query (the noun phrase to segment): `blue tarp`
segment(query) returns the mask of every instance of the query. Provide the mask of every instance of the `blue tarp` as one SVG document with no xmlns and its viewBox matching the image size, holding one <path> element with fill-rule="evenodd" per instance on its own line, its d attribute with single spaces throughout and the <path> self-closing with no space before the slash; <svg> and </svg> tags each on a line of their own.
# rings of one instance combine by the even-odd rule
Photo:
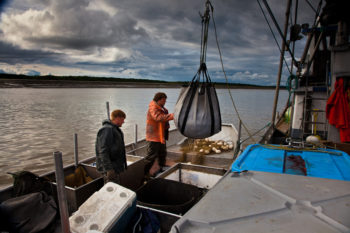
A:
<svg viewBox="0 0 350 233">
<path fill-rule="evenodd" d="M 350 156 L 346 153 L 342 151 L 330 149 L 307 149 L 301 150 L 278 145 L 269 145 L 253 144 L 248 146 L 245 150 L 232 165 L 231 170 L 233 172 L 240 172 L 246 170 L 291 174 L 298 175 L 303 175 L 307 176 L 350 181 Z"/>
</svg>

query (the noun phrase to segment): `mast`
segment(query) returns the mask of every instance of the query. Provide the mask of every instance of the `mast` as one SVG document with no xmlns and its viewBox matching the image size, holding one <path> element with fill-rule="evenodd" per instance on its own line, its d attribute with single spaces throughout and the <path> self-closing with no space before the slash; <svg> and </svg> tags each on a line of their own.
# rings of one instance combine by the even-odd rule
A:
<svg viewBox="0 0 350 233">
<path fill-rule="evenodd" d="M 280 57 L 280 61 L 277 79 L 276 84 L 276 88 L 275 93 L 273 110 L 272 114 L 272 118 L 271 122 L 273 129 L 275 126 L 275 117 L 278 100 L 279 93 L 279 89 L 282 71 L 283 65 L 284 53 L 286 44 L 285 43 L 285 39 L 282 39 L 282 44 Z M 288 29 L 288 24 L 290 12 L 291 2 L 291 0 L 288 0 L 287 7 L 285 15 L 286 15 L 284 29 L 283 38 L 286 38 Z"/>
</svg>

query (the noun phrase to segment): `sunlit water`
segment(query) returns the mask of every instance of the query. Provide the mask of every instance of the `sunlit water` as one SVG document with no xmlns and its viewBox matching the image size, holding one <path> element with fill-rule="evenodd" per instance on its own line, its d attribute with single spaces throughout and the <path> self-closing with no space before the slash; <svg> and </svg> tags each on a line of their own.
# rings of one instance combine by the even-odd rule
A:
<svg viewBox="0 0 350 233">
<path fill-rule="evenodd" d="M 14 89 L 0 89 L 0 188 L 7 186 L 12 183 L 12 177 L 6 173 L 24 170 L 29 170 L 39 175 L 54 169 L 53 152 L 58 150 L 62 152 L 64 165 L 73 163 L 74 144 L 73 137 L 74 133 L 78 134 L 79 159 L 94 156 L 94 147 L 96 134 L 103 120 L 107 118 L 106 107 L 106 101 L 110 103 L 110 110 L 119 108 L 125 111 L 127 117 L 122 129 L 124 131 L 126 144 L 134 141 L 134 124 L 138 125 L 138 138 L 143 138 L 145 134 L 145 120 L 148 104 L 156 92 L 161 91 L 167 93 L 168 97 L 166 106 L 171 113 L 174 108 L 180 89 L 132 88 L 89 88 L 79 89 L 67 88 L 61 89 L 49 88 L 45 89 L 18 88 Z M 231 92 L 237 108 L 241 117 L 251 133 L 255 132 L 267 124 L 271 119 L 274 96 L 274 90 L 231 89 Z M 234 111 L 232 102 L 226 89 L 217 89 L 221 110 L 222 122 L 232 123 L 238 128 L 238 117 Z M 286 90 L 280 93 L 278 110 L 282 110 L 288 96 Z M 243 137 L 248 134 L 242 129 Z"/>
</svg>

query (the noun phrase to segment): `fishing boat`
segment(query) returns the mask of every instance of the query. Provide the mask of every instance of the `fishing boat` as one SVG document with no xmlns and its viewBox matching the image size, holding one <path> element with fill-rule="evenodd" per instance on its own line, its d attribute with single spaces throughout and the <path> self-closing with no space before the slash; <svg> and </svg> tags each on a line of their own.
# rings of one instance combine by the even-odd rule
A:
<svg viewBox="0 0 350 233">
<path fill-rule="evenodd" d="M 237 131 L 232 124 L 222 124 L 222 131 L 206 140 L 214 142 L 217 141 L 226 142 L 232 144 L 233 148 L 220 154 L 212 153 L 201 157 L 200 161 L 196 160 L 197 152 L 188 150 L 188 138 L 184 136 L 176 129 L 169 130 L 169 139 L 167 143 L 168 157 L 167 164 L 172 166 L 165 167 L 165 173 L 159 173 L 159 177 L 170 181 L 175 179 L 167 176 L 172 173 L 177 171 L 185 179 L 177 181 L 182 189 L 181 184 L 190 184 L 194 187 L 199 187 L 203 190 L 208 190 L 222 177 L 229 168 L 234 159 L 234 148 L 237 144 L 238 136 Z M 77 148 L 75 148 L 76 154 L 75 163 L 63 167 L 62 175 L 65 179 L 64 191 L 66 196 L 68 214 L 71 215 L 92 195 L 104 186 L 103 176 L 96 170 L 95 156 L 80 160 L 78 158 Z M 121 174 L 122 180 L 122 186 L 136 192 L 144 183 L 144 169 L 145 163 L 144 158 L 147 153 L 147 142 L 145 139 L 137 140 L 137 132 L 135 138 L 135 142 L 127 144 L 125 147 L 127 156 L 128 169 Z M 172 224 L 179 218 L 179 215 L 161 211 L 162 210 L 155 210 L 160 218 L 168 223 L 161 226 L 169 231 Z M 58 202 L 57 184 L 55 171 L 40 175 L 51 183 L 53 190 L 53 195 Z M 14 186 L 10 186 L 0 191 L 0 203 L 13 198 L 14 190 Z M 78 184 L 73 182 L 67 183 L 70 177 L 75 177 L 82 174 L 81 169 L 84 171 L 85 176 L 89 177 L 89 180 L 81 181 Z M 186 148 L 187 156 L 184 157 L 184 153 L 183 148 Z M 191 178 L 186 178 L 185 174 L 191 174 Z M 208 179 L 212 180 L 210 185 L 207 184 Z M 140 208 L 147 208 L 140 204 Z M 181 194 L 181 189 L 177 191 Z"/>
<path fill-rule="evenodd" d="M 350 78 L 350 70 L 348 63 L 350 56 L 349 36 L 347 30 L 349 26 L 338 13 L 331 10 L 345 8 L 342 2 L 326 2 L 325 13 L 317 12 L 317 19 L 311 28 L 304 27 L 308 40 L 302 57 L 297 62 L 290 45 L 298 40 L 286 41 L 291 1 L 288 1 L 284 34 L 280 29 L 282 39 L 281 58 L 271 125 L 259 143 L 248 146 L 239 154 L 241 146 L 240 130 L 236 130 L 233 125 L 223 125 L 221 132 L 208 140 L 230 142 L 236 149 L 220 154 L 209 154 L 204 156 L 196 151 L 189 151 L 187 146 L 195 144 L 176 130 L 171 131 L 167 148 L 169 153 L 167 157 L 175 163 L 146 184 L 143 180 L 143 158 L 146 153 L 146 140 L 141 140 L 126 146 L 129 164 L 128 169 L 122 176 L 122 186 L 136 193 L 137 202 L 133 201 L 126 204 L 129 208 L 149 211 L 157 218 L 161 232 L 324 232 L 350 232 L 350 176 L 350 162 L 347 143 L 341 142 L 339 135 L 339 129 L 330 124 L 326 117 L 327 101 L 332 94 L 337 92 L 336 81 Z M 66 176 L 73 173 L 79 163 L 94 180 L 79 187 L 63 187 L 67 195 L 69 214 L 78 211 L 70 217 L 71 223 L 77 225 L 81 224 L 95 232 L 102 232 L 104 228 L 92 221 L 83 221 L 85 207 L 97 201 L 92 197 L 101 191 L 100 195 L 106 195 L 118 189 L 110 184 L 103 185 L 102 179 L 94 167 L 94 156 L 63 169 Z M 291 99 L 282 115 L 276 118 L 276 110 L 284 55 L 285 51 L 291 52 L 293 66 L 297 66 L 297 72 L 289 78 Z M 148 194 L 171 190 L 166 200 L 157 196 L 156 201 Z M 9 199 L 11 191 L 11 187 L 0 192 L 0 201 Z M 120 219 L 113 218 L 106 226 L 120 225 Z M 69 225 L 68 216 L 61 215 L 61 220 L 66 221 L 63 227 Z M 298 38 L 298 26 L 294 21 L 292 29 L 297 31 L 294 38 Z M 263 1 L 266 8 L 271 13 L 267 2 Z M 125 198 L 127 190 L 119 195 Z M 54 179 L 53 173 L 45 175 Z M 59 186 L 53 179 L 52 184 Z M 131 223 L 136 227 L 138 222 Z M 178 198 L 184 202 L 178 203 Z M 202 159 L 197 159 L 200 154 Z"/>
<path fill-rule="evenodd" d="M 317 11 L 314 25 L 302 27 L 293 22 L 289 33 L 291 40 L 287 42 L 287 32 L 291 1 L 288 0 L 284 33 L 279 29 L 282 39 L 281 58 L 271 125 L 258 144 L 249 145 L 233 164 L 230 171 L 192 208 L 172 226 L 171 232 L 339 232 L 350 232 L 350 177 L 349 124 L 339 125 L 339 118 L 349 120 L 349 98 L 345 93 L 349 88 L 350 66 L 349 19 L 345 11 L 345 1 L 326 1 L 322 12 Z M 287 87 L 290 93 L 290 99 L 281 115 L 276 118 L 276 107 L 279 91 L 279 86 L 285 50 L 289 52 L 292 62 L 291 67 L 295 66 L 297 70 L 295 74 L 291 73 Z M 308 37 L 305 48 L 300 60 L 296 60 L 291 48 L 298 38 L 298 31 L 295 35 L 295 28 L 301 28 Z M 262 1 L 269 12 L 273 16 L 266 1 Z M 338 101 L 344 101 L 341 107 Z"/>
<path fill-rule="evenodd" d="M 295 75 L 291 72 L 286 84 L 286 87 L 289 92 L 289 99 L 284 110 L 278 119 L 276 117 L 276 100 L 278 99 L 279 89 L 278 85 L 276 88 L 274 108 L 271 122 L 273 122 L 260 142 L 264 144 L 271 143 L 282 144 L 302 147 L 306 144 L 317 146 L 331 146 L 350 152 L 348 143 L 349 139 L 348 131 L 342 130 L 346 128 L 345 123 L 342 127 L 337 124 L 338 119 L 334 119 L 332 115 L 337 112 L 340 118 L 346 119 L 345 105 L 338 109 L 337 103 L 332 101 L 336 98 L 346 98 L 345 93 L 348 88 L 349 66 L 348 68 L 349 52 L 349 17 L 344 15 L 344 13 L 341 9 L 344 3 L 343 1 L 337 1 L 332 3 L 327 3 L 323 8 L 323 12 L 317 12 L 314 23 L 311 27 L 305 24 L 303 27 L 292 22 L 292 29 L 299 27 L 299 32 L 307 35 L 307 39 L 303 54 L 300 55 L 300 60 L 296 61 L 294 53 L 291 55 L 292 61 L 288 71 L 291 71 L 294 66 L 296 70 Z M 297 39 L 291 40 L 289 46 L 287 46 L 286 35 L 282 35 L 283 39 L 283 46 L 281 54 L 281 60 L 285 51 L 289 51 L 292 44 L 297 43 Z M 280 79 L 280 73 L 277 79 L 278 84 Z M 295 33 L 291 30 L 290 34 Z M 288 26 L 288 20 L 286 22 Z"/>
</svg>

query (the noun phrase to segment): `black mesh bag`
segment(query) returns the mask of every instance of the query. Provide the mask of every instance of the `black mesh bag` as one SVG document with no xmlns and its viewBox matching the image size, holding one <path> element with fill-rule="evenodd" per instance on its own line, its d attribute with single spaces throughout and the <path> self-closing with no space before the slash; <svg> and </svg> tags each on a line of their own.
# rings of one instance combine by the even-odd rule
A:
<svg viewBox="0 0 350 233">
<path fill-rule="evenodd" d="M 176 126 L 183 135 L 190 138 L 204 138 L 209 137 L 221 131 L 221 118 L 219 102 L 214 85 L 211 81 L 205 63 L 202 63 L 198 71 L 188 86 L 182 88 L 180 95 L 175 106 L 174 115 L 174 121 Z M 203 80 L 201 82 L 201 76 Z"/>
</svg>

